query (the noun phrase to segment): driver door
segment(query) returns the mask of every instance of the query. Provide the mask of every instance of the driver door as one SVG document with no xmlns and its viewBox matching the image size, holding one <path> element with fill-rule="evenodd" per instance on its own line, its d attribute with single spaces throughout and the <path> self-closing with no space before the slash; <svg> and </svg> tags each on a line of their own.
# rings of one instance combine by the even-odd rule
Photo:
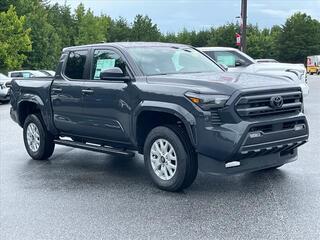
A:
<svg viewBox="0 0 320 240">
<path fill-rule="evenodd" d="M 123 143 L 129 143 L 129 138 L 130 115 L 132 109 L 129 91 L 132 86 L 131 82 L 104 80 L 100 79 L 100 72 L 109 68 L 118 67 L 122 70 L 125 75 L 128 71 L 124 58 L 118 50 L 111 48 L 104 48 L 102 49 L 94 49 L 92 54 L 93 54 L 91 70 L 91 77 L 85 84 L 85 91 L 83 94 L 83 110 L 84 112 L 82 125 L 84 125 L 83 130 L 85 136 L 91 138 Z"/>
</svg>

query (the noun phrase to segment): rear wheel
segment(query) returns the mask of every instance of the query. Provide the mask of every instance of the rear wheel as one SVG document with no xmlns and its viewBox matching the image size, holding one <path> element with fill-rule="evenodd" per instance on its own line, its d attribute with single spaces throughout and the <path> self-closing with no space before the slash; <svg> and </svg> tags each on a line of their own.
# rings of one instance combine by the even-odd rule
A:
<svg viewBox="0 0 320 240">
<path fill-rule="evenodd" d="M 55 145 L 54 143 L 53 136 L 47 131 L 40 115 L 38 114 L 32 114 L 27 117 L 25 121 L 23 129 L 24 143 L 27 151 L 30 156 L 35 160 L 45 160 L 49 158 L 53 153 Z"/>
<path fill-rule="evenodd" d="M 179 191 L 191 185 L 196 177 L 198 169 L 196 155 L 186 133 L 181 127 L 173 125 L 169 125 L 165 126 L 161 126 L 154 128 L 148 135 L 144 147 L 144 153 L 145 165 L 153 182 L 161 189 L 169 191 Z"/>
</svg>

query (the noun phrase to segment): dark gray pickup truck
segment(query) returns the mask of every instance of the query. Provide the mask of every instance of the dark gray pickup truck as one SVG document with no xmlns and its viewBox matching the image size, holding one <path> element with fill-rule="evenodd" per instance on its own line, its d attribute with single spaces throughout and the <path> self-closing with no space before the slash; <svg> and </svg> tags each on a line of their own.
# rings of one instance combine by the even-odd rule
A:
<svg viewBox="0 0 320 240">
<path fill-rule="evenodd" d="M 26 149 L 33 159 L 42 160 L 49 158 L 53 153 L 55 144 L 63 145 L 127 157 L 133 156 L 135 150 L 144 155 L 146 168 L 153 181 L 159 188 L 170 191 L 177 191 L 190 186 L 196 177 L 198 169 L 209 173 L 229 174 L 275 168 L 297 159 L 297 148 L 308 140 L 308 125 L 303 110 L 303 99 L 300 87 L 279 78 L 243 73 L 227 73 L 208 56 L 189 46 L 176 44 L 154 43 L 141 43 L 112 43 L 70 47 L 64 49 L 54 78 L 37 78 L 13 80 L 11 87 L 11 116 L 23 129 L 23 135 Z"/>
</svg>

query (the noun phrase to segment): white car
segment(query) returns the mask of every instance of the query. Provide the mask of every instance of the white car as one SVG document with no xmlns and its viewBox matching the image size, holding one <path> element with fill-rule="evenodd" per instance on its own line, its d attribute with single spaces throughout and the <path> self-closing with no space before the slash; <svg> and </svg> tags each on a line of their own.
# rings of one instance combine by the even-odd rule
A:
<svg viewBox="0 0 320 240">
<path fill-rule="evenodd" d="M 34 70 L 20 70 L 18 71 L 12 71 L 8 73 L 8 77 L 13 78 L 23 78 L 40 77 L 47 77 L 48 75 L 42 72 Z"/>
<path fill-rule="evenodd" d="M 222 65 L 227 67 L 228 71 L 241 71 L 251 73 L 263 74 L 277 76 L 285 78 L 297 82 L 300 86 L 302 90 L 304 98 L 309 94 L 309 87 L 307 84 L 307 77 L 306 70 L 303 64 L 292 64 L 275 62 L 271 63 L 259 63 L 255 60 L 246 54 L 242 52 L 237 49 L 228 47 L 205 47 L 197 49 L 205 53 L 213 59 L 218 63 Z"/>
<path fill-rule="evenodd" d="M 8 77 L 3 74 L 0 73 L 0 100 L 1 104 L 3 102 L 8 102 L 10 100 L 9 89 L 6 85 L 7 82 L 11 82 L 11 78 Z"/>
<path fill-rule="evenodd" d="M 55 71 L 49 70 L 38 70 L 41 72 L 47 75 L 48 76 L 55 76 Z"/>
</svg>

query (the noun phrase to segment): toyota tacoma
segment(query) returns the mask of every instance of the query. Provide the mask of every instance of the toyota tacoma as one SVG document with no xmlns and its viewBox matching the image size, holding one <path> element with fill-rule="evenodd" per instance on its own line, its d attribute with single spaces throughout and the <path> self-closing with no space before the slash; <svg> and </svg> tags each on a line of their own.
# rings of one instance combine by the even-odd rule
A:
<svg viewBox="0 0 320 240">
<path fill-rule="evenodd" d="M 276 168 L 297 159 L 297 148 L 308 140 L 308 125 L 303 110 L 303 98 L 301 87 L 286 79 L 269 76 L 246 73 L 227 73 L 222 67 L 209 57 L 193 47 L 177 44 L 136 42 L 138 43 L 108 43 L 70 47 L 63 49 L 55 77 L 13 79 L 11 86 L 11 117 L 22 127 L 25 146 L 28 153 L 34 160 L 46 160 L 52 155 L 56 144 L 127 157 L 133 157 L 135 150 L 144 155 L 145 166 L 152 180 L 159 188 L 169 191 L 178 191 L 191 185 L 196 177 L 198 171 L 220 174 L 231 174 Z"/>
</svg>

